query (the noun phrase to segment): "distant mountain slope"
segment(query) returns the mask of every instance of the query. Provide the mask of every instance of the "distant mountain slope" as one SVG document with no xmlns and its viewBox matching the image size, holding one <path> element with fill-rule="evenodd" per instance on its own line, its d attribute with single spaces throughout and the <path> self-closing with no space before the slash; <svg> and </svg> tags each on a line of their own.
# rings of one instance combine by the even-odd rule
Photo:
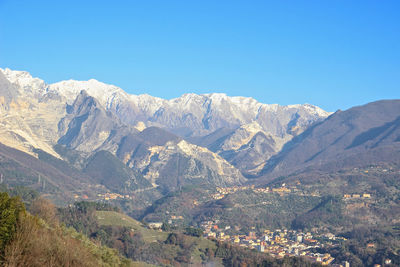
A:
<svg viewBox="0 0 400 267">
<path fill-rule="evenodd" d="M 190 137 L 186 137 L 186 141 L 187 140 L 192 143 L 200 146 L 209 148 L 212 151 L 216 152 L 226 139 L 230 137 L 235 131 L 235 130 L 227 128 L 221 128 L 209 134 L 204 136 Z"/>
<path fill-rule="evenodd" d="M 258 132 L 253 136 L 249 142 L 243 145 L 237 150 L 225 150 L 220 152 L 219 154 L 239 169 L 245 174 L 252 176 L 256 175 L 259 171 L 259 169 L 263 167 L 266 159 L 277 153 L 280 149 L 273 137 L 262 132 Z"/>
<path fill-rule="evenodd" d="M 400 162 L 400 100 L 383 100 L 352 108 L 345 111 L 339 111 L 332 115 L 324 121 L 314 125 L 285 145 L 283 150 L 277 155 L 271 158 L 263 170 L 263 174 L 287 174 L 298 169 L 303 169 L 307 167 L 320 168 L 327 170 L 335 170 L 344 167 L 360 166 L 378 162 Z"/>
<path fill-rule="evenodd" d="M 78 170 L 70 166 L 65 162 L 50 155 L 42 151 L 37 151 L 39 159 L 23 152 L 6 146 L 0 143 L 0 167 L 1 183 L 12 187 L 19 186 L 28 186 L 46 195 L 60 205 L 70 202 L 73 198 L 73 194 L 85 194 L 92 197 L 96 192 L 90 190 L 88 185 L 95 185 L 93 179 L 89 176 L 82 173 Z M 106 189 L 98 187 L 99 192 Z"/>
<path fill-rule="evenodd" d="M 256 175 L 263 167 L 266 161 L 267 160 L 281 150 L 284 144 L 290 140 L 294 136 L 288 135 L 283 137 L 279 137 L 265 131 L 262 128 L 257 122 L 252 122 L 252 123 L 244 125 L 234 130 L 223 128 L 203 137 L 191 138 L 187 139 L 197 144 L 202 145 L 221 156 L 240 170 L 244 174 L 250 176 Z"/>
<path fill-rule="evenodd" d="M 181 138 L 169 132 L 164 130 L 157 127 L 148 127 L 139 133 L 138 136 L 143 139 L 152 144 L 157 145 L 164 145 L 169 141 L 179 141 L 182 139 Z"/>
<path fill-rule="evenodd" d="M 129 168 L 125 165 L 119 160 L 114 155 L 107 151 L 99 151 L 88 159 L 88 163 L 83 171 L 95 180 L 97 184 L 102 184 L 114 192 L 117 192 L 123 194 L 129 194 L 133 192 L 138 189 L 148 188 L 152 186 L 140 173 L 136 172 Z"/>
</svg>

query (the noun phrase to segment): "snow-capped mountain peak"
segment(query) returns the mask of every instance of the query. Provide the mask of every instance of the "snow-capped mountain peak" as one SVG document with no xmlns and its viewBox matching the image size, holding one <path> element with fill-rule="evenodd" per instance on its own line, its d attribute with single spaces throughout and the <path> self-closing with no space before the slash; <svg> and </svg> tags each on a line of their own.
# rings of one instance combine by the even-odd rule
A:
<svg viewBox="0 0 400 267">
<path fill-rule="evenodd" d="M 48 87 L 46 83 L 42 80 L 38 78 L 34 78 L 29 72 L 23 71 L 18 71 L 12 70 L 8 68 L 2 69 L 0 67 L 0 70 L 3 74 L 11 83 L 16 85 L 18 89 L 24 91 L 20 93 L 29 94 L 43 94 L 47 92 Z"/>
<path fill-rule="evenodd" d="M 62 95 L 66 97 L 68 102 L 72 102 L 79 93 L 83 90 L 87 91 L 88 94 L 98 99 L 103 105 L 107 106 L 111 103 L 108 101 L 116 96 L 127 98 L 127 94 L 120 88 L 116 86 L 103 83 L 93 79 L 87 81 L 83 81 L 69 80 L 59 82 L 49 85 L 50 89 L 58 92 Z"/>
<path fill-rule="evenodd" d="M 108 84 L 92 79 L 87 81 L 67 80 L 48 85 L 42 80 L 32 77 L 28 72 L 20 71 L 13 71 L 9 69 L 1 70 L 10 82 L 17 85 L 24 94 L 28 92 L 43 94 L 51 92 L 63 97 L 68 104 L 72 104 L 77 95 L 84 89 L 91 96 L 95 97 L 105 109 L 115 112 L 123 122 L 133 125 L 142 120 L 147 126 L 154 125 L 167 128 L 182 135 L 206 135 L 222 127 L 233 129 L 255 122 L 260 126 L 263 131 L 282 137 L 287 134 L 288 128 L 296 126 L 303 128 L 315 121 L 323 119 L 331 114 L 317 107 L 310 104 L 282 106 L 275 104 L 263 104 L 253 98 L 238 96 L 231 97 L 223 93 L 196 94 L 192 93 L 185 94 L 177 98 L 168 100 L 146 95 L 130 95 L 117 86 Z"/>
</svg>

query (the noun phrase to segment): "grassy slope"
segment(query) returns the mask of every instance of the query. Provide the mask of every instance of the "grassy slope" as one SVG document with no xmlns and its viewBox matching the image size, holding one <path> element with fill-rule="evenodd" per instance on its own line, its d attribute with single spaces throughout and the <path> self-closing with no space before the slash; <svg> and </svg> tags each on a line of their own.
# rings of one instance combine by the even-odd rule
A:
<svg viewBox="0 0 400 267">
<path fill-rule="evenodd" d="M 130 227 L 136 231 L 141 233 L 145 242 L 157 242 L 155 241 L 163 242 L 166 240 L 169 234 L 168 232 L 162 232 L 146 228 L 139 222 L 128 216 L 124 214 L 112 211 L 96 211 L 97 218 L 100 225 L 109 226 L 121 226 Z M 200 250 L 204 250 L 208 248 L 215 250 L 216 248 L 216 244 L 209 240 L 202 238 L 193 237 L 189 237 L 192 241 L 196 243 L 196 248 L 192 254 L 194 262 L 201 262 L 200 254 L 201 254 Z M 217 266 L 221 263 L 216 262 Z"/>
<path fill-rule="evenodd" d="M 111 225 L 118 226 L 130 227 L 136 231 L 141 233 L 145 242 L 161 241 L 165 241 L 169 234 L 165 232 L 161 232 L 145 228 L 141 223 L 128 216 L 124 214 L 112 211 L 96 211 L 96 215 L 100 225 L 111 226 Z"/>
</svg>

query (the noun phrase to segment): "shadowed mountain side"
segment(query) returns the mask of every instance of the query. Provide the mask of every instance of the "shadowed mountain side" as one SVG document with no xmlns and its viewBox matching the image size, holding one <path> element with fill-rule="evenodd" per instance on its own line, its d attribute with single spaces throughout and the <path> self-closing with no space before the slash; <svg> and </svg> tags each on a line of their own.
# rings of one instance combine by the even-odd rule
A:
<svg viewBox="0 0 400 267">
<path fill-rule="evenodd" d="M 122 138 L 119 144 L 118 149 L 115 154 L 126 163 L 132 158 L 145 156 L 148 150 L 152 146 L 162 146 L 171 141 L 174 142 L 180 142 L 181 138 L 161 128 L 155 127 L 149 127 L 138 133 L 130 133 Z"/>
<path fill-rule="evenodd" d="M 82 192 L 88 195 L 95 194 L 87 186 L 93 182 L 92 178 L 80 172 L 66 163 L 42 151 L 37 150 L 39 159 L 23 152 L 6 146 L 0 143 L 0 163 L 1 183 L 10 186 L 28 186 L 46 195 L 54 200 L 57 204 L 63 204 L 73 199 L 73 193 Z"/>
<path fill-rule="evenodd" d="M 400 116 L 393 121 L 387 123 L 382 126 L 373 128 L 355 137 L 351 145 L 345 149 L 349 149 L 368 143 L 373 147 L 377 147 L 380 143 L 391 142 L 398 142 L 400 137 L 400 133 L 399 129 L 400 125 Z"/>
<path fill-rule="evenodd" d="M 234 133 L 234 129 L 224 128 L 220 128 L 214 132 L 205 136 L 193 137 L 186 138 L 186 140 L 192 143 L 203 147 L 207 147 L 209 149 L 214 152 L 216 152 L 226 139 Z"/>
<path fill-rule="evenodd" d="M 139 133 L 138 136 L 140 137 L 147 142 L 150 143 L 154 145 L 160 145 L 158 146 L 165 145 L 168 141 L 173 141 L 177 142 L 183 139 L 167 131 L 157 127 L 148 127 Z"/>
<path fill-rule="evenodd" d="M 292 173 L 297 170 L 307 168 L 332 170 L 344 167 L 355 167 L 372 163 L 385 161 L 392 162 L 396 162 L 400 161 L 400 132 L 399 130 L 400 100 L 383 100 L 352 108 L 345 111 L 339 111 L 330 116 L 324 121 L 314 125 L 285 145 L 282 151 L 278 154 L 270 159 L 263 170 L 262 175 L 270 177 Z"/>
<path fill-rule="evenodd" d="M 107 151 L 99 151 L 88 159 L 88 163 L 86 167 L 83 171 L 92 177 L 97 183 L 105 186 L 113 192 L 125 194 L 131 193 L 136 190 L 151 187 L 151 184 L 140 174 L 129 168 L 125 165 L 117 158 L 114 155 Z"/>
</svg>

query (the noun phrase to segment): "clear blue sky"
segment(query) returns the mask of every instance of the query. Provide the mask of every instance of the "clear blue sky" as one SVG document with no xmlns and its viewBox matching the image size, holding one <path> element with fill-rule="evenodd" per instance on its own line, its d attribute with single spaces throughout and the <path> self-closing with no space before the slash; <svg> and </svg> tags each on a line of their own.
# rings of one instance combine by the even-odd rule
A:
<svg viewBox="0 0 400 267">
<path fill-rule="evenodd" d="M 332 112 L 379 99 L 400 98 L 400 0 L 371 1 L 367 0 L 269 1 L 202 0 L 196 1 L 149 0 L 137 1 L 48 1 L 0 0 L 0 67 L 28 71 L 50 83 L 68 79 L 86 80 L 92 78 L 119 86 L 129 93 L 136 94 L 144 93 L 170 99 L 189 92 L 199 93 L 222 92 L 232 96 L 237 95 L 250 96 L 262 102 L 283 104 L 312 103 Z"/>
</svg>

